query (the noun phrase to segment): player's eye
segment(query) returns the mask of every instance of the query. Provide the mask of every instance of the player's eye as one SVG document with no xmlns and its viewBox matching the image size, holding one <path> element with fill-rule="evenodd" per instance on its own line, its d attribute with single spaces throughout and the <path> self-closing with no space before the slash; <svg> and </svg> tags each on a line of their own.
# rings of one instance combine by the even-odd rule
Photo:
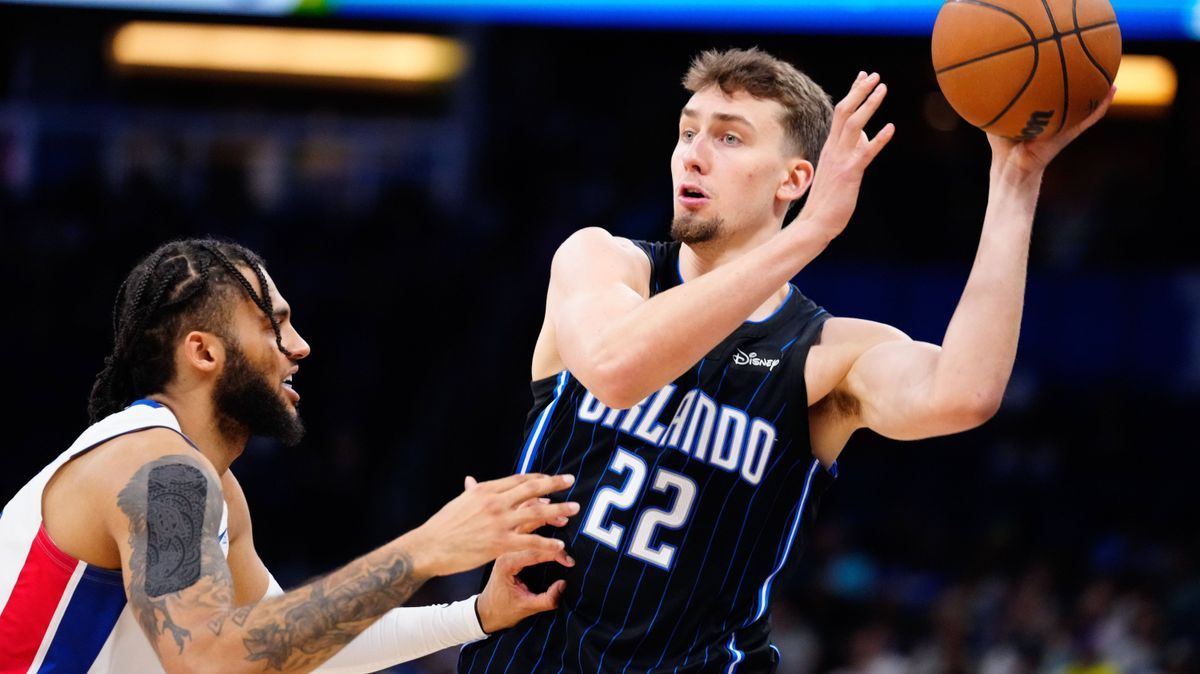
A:
<svg viewBox="0 0 1200 674">
<path fill-rule="evenodd" d="M 721 142 L 726 145 L 731 146 L 735 146 L 741 144 L 741 139 L 732 133 L 725 133 L 721 138 Z"/>
<path fill-rule="evenodd" d="M 694 130 L 690 129 L 684 129 L 680 135 L 681 139 L 685 141 L 689 141 L 693 140 L 696 134 Z"/>
</svg>

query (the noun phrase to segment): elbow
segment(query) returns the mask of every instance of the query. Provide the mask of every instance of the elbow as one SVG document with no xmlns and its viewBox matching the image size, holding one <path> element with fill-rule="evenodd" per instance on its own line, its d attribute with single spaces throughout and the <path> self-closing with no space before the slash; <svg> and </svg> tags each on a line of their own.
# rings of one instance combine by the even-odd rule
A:
<svg viewBox="0 0 1200 674">
<path fill-rule="evenodd" d="M 629 366 L 617 361 L 607 361 L 599 364 L 580 379 L 589 392 L 609 409 L 628 409 L 639 403 L 648 394 L 638 389 L 636 378 L 631 371 Z"/>
<path fill-rule="evenodd" d="M 994 417 L 998 412 L 1002 404 L 1004 388 L 996 388 L 972 390 L 956 395 L 954 401 L 947 405 L 951 417 L 954 421 L 954 426 L 963 431 L 979 427 Z"/>
</svg>

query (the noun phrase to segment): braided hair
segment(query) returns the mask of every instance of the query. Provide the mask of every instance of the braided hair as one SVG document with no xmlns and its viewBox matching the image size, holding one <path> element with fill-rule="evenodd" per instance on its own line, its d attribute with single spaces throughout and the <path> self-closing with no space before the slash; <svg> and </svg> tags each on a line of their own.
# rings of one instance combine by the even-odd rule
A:
<svg viewBox="0 0 1200 674">
<path fill-rule="evenodd" d="M 175 375 L 174 348 L 177 339 L 188 331 L 199 330 L 214 332 L 228 340 L 227 324 L 233 305 L 229 300 L 240 289 L 271 321 L 279 350 L 290 357 L 290 352 L 283 346 L 279 323 L 274 314 L 262 260 L 257 254 L 235 243 L 206 238 L 179 240 L 164 244 L 144 258 L 129 274 L 118 290 L 113 309 L 113 352 L 104 359 L 105 366 L 96 377 L 89 400 L 89 415 L 93 423 L 124 408 L 140 397 L 163 390 Z M 256 276 L 263 293 L 257 292 L 238 267 L 249 268 Z"/>
</svg>

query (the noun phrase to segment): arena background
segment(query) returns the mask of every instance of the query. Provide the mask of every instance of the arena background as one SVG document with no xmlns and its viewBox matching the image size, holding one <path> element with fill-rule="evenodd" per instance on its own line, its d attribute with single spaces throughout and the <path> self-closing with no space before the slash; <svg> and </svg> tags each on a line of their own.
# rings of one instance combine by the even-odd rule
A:
<svg viewBox="0 0 1200 674">
<path fill-rule="evenodd" d="M 402 3 L 377 3 L 374 11 L 303 2 L 300 11 L 230 14 L 0 4 L 0 287 L 3 293 L 4 450 L 1 503 L 86 426 L 86 395 L 110 345 L 110 306 L 121 277 L 140 256 L 170 238 L 214 233 L 261 251 L 314 351 L 296 380 L 310 434 L 295 450 L 256 440 L 235 466 L 250 501 L 259 552 L 286 587 L 325 572 L 420 523 L 460 489 L 463 475 L 494 478 L 512 471 L 529 403 L 529 358 L 541 320 L 550 257 L 569 232 L 593 225 L 633 238 L 664 238 L 671 209 L 668 162 L 685 93 L 678 82 L 691 57 L 704 48 L 757 45 L 794 62 L 839 98 L 859 69 L 881 71 L 891 90 L 879 119 L 896 122 L 898 135 L 868 173 L 858 211 L 845 234 L 795 279 L 800 289 L 836 314 L 888 321 L 920 339 L 940 341 L 974 256 L 986 196 L 988 151 L 983 134 L 958 121 L 938 93 L 929 60 L 930 8 L 896 21 L 848 21 L 792 17 L 793 23 L 692 21 L 684 14 L 570 18 L 570 11 L 502 15 L 405 12 Z M 1125 53 L 1164 56 L 1178 73 L 1178 93 L 1166 108 L 1117 110 L 1057 159 L 1046 176 L 1034 237 L 1022 343 L 1003 409 L 981 429 L 944 439 L 902 444 L 860 432 L 841 456 L 841 478 L 822 505 L 819 531 L 788 575 L 775 608 L 775 638 L 784 656 L 783 672 L 1183 672 L 1200 670 L 1200 553 L 1195 516 L 1200 447 L 1193 430 L 1200 399 L 1200 238 L 1195 204 L 1200 182 L 1200 47 L 1187 30 L 1146 26 L 1126 33 Z M 301 82 L 119 73 L 108 50 L 114 31 L 133 19 L 435 33 L 460 40 L 470 57 L 462 76 L 442 87 L 389 89 Z M 419 601 L 464 597 L 478 582 L 469 574 L 429 584 Z M 398 669 L 429 674 L 452 671 L 453 650 Z M 1170 5 L 1128 0 L 1117 11 Z"/>
</svg>

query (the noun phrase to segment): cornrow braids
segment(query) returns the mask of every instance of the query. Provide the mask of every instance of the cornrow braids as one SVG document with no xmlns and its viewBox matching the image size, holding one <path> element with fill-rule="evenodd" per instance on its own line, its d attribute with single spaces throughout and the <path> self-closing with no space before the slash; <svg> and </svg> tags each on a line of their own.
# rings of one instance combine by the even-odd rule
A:
<svg viewBox="0 0 1200 674">
<path fill-rule="evenodd" d="M 113 352 L 104 359 L 104 368 L 97 374 L 89 400 L 89 416 L 93 422 L 122 409 L 140 397 L 161 391 L 175 375 L 174 344 L 180 335 L 195 329 L 212 331 L 224 337 L 232 305 L 227 299 L 240 288 L 269 319 L 275 334 L 277 347 L 286 355 L 292 355 L 283 345 L 280 326 L 274 315 L 266 280 L 264 263 L 258 255 L 238 244 L 211 239 L 188 239 L 170 242 L 159 247 L 136 265 L 118 289 L 113 308 Z M 264 292 L 257 292 L 240 271 L 239 265 L 253 270 Z"/>
<path fill-rule="evenodd" d="M 241 285 L 250 298 L 266 315 L 270 321 L 276 337 L 276 345 L 281 352 L 290 357 L 292 353 L 283 346 L 280 326 L 274 314 L 273 304 L 270 295 L 266 290 L 268 286 L 266 276 L 262 264 L 249 264 L 264 291 L 260 296 L 253 287 L 237 269 L 234 263 L 221 253 L 217 248 L 206 242 L 201 242 L 201 246 L 211 253 Z"/>
</svg>

